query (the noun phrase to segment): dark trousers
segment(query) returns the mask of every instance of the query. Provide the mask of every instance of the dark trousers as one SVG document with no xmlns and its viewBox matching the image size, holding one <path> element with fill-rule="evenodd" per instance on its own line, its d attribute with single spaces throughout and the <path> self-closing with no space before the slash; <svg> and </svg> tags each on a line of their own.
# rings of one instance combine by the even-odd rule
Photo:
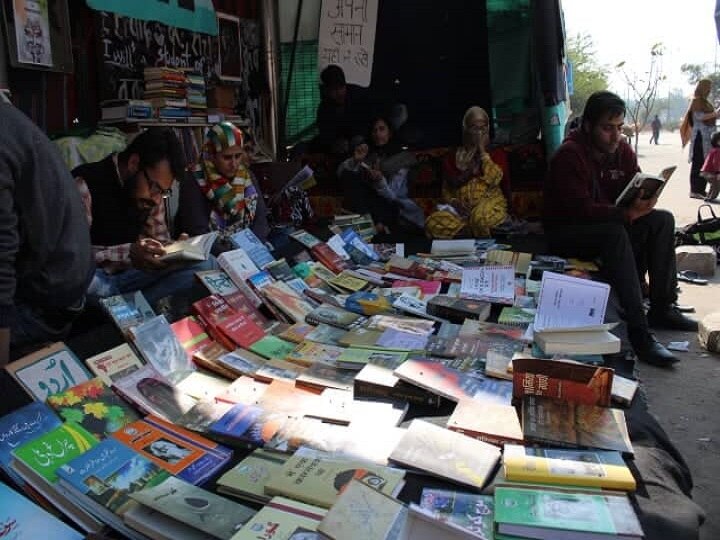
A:
<svg viewBox="0 0 720 540">
<path fill-rule="evenodd" d="M 651 307 L 662 310 L 668 307 L 677 300 L 676 288 L 677 284 L 674 248 L 674 219 L 671 213 L 663 210 L 655 210 L 627 226 L 618 222 L 591 222 L 567 224 L 563 227 L 556 224 L 546 226 L 549 248 L 553 254 L 589 259 L 600 258 L 602 263 L 602 277 L 613 287 L 624 310 L 630 336 L 647 331 L 647 321 L 643 310 L 640 275 L 648 272 L 650 280 L 650 293 Z"/>
<path fill-rule="evenodd" d="M 703 150 L 703 142 L 701 133 L 698 132 L 693 142 L 690 178 L 690 191 L 693 193 L 705 194 L 707 184 L 707 180 L 700 173 L 705 158 Z"/>
</svg>

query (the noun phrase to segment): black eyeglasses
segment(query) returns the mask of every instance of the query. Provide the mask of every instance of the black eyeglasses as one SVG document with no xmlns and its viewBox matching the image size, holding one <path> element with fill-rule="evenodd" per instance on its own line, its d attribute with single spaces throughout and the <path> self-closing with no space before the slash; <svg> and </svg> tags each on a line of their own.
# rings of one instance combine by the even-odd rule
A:
<svg viewBox="0 0 720 540">
<path fill-rule="evenodd" d="M 156 195 L 160 195 L 164 198 L 169 198 L 172 194 L 172 187 L 165 189 L 163 189 L 159 182 L 158 182 L 151 177 L 146 169 L 142 169 L 147 182 L 150 193 Z"/>
</svg>

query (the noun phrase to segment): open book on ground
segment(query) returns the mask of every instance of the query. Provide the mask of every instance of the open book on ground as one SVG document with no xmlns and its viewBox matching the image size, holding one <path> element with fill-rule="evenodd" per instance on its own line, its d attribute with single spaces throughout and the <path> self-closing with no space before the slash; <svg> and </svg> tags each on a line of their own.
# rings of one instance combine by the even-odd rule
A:
<svg viewBox="0 0 720 540">
<path fill-rule="evenodd" d="M 628 206 L 639 196 L 643 199 L 649 199 L 655 196 L 659 196 L 664 188 L 667 182 L 677 168 L 676 166 L 671 166 L 662 170 L 659 175 L 638 172 L 626 186 L 622 193 L 617 197 L 615 204 L 619 207 L 624 207 Z"/>
<path fill-rule="evenodd" d="M 176 241 L 164 247 L 165 254 L 160 257 L 160 260 L 168 262 L 181 261 L 200 261 L 207 260 L 218 233 L 216 231 L 182 240 Z"/>
</svg>

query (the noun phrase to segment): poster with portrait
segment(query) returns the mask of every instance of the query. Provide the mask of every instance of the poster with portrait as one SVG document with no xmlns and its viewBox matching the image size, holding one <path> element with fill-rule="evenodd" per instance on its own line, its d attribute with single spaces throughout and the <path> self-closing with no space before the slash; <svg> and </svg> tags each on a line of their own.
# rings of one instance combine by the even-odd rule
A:
<svg viewBox="0 0 720 540">
<path fill-rule="evenodd" d="M 18 62 L 28 64 L 52 67 L 52 54 L 49 23 L 48 0 L 13 0 L 13 9 L 15 24 L 15 30 L 18 53 Z"/>
<path fill-rule="evenodd" d="M 241 47 L 240 36 L 240 22 L 239 18 L 227 14 L 217 13 L 218 21 L 219 59 L 219 76 L 221 80 L 230 81 L 242 81 Z"/>
</svg>

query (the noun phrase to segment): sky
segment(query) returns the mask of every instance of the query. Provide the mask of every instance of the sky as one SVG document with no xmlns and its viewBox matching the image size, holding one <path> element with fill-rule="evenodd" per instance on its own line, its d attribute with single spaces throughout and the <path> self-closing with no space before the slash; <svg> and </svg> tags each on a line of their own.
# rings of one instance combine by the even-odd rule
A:
<svg viewBox="0 0 720 540">
<path fill-rule="evenodd" d="M 715 0 L 561 0 L 565 18 L 567 37 L 580 33 L 592 36 L 598 62 L 609 67 L 611 72 L 620 61 L 625 61 L 627 70 L 640 75 L 648 70 L 650 63 L 650 49 L 655 43 L 662 42 L 665 47 L 662 63 L 663 73 L 668 77 L 659 94 L 666 94 L 670 89 L 681 88 L 686 95 L 691 95 L 693 90 L 680 70 L 680 66 L 685 63 L 708 64 L 710 69 L 720 62 L 720 51 L 714 19 Z M 624 97 L 628 97 L 624 80 L 616 71 L 610 78 L 610 89 Z"/>
</svg>

